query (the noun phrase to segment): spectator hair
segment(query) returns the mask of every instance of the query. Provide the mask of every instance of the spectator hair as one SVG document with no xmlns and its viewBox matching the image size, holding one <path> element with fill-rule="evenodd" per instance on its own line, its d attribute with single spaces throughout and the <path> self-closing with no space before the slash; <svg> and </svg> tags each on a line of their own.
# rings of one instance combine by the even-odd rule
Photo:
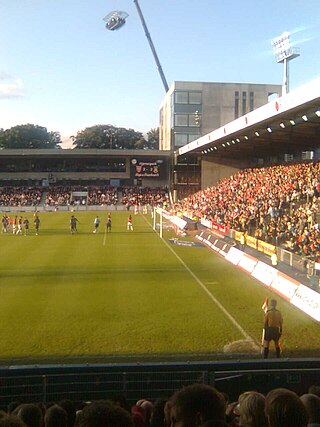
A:
<svg viewBox="0 0 320 427">
<path fill-rule="evenodd" d="M 266 402 L 265 411 L 270 427 L 306 427 L 308 420 L 307 412 L 299 397 L 294 392 L 284 388 L 277 388 L 269 392 L 266 397 Z"/>
</svg>

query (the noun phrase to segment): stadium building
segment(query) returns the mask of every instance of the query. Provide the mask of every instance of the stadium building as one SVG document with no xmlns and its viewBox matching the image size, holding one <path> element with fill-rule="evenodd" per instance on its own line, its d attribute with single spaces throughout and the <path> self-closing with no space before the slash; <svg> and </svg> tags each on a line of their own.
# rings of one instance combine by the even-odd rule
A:
<svg viewBox="0 0 320 427">
<path fill-rule="evenodd" d="M 52 149 L 40 149 L 14 150 L 0 150 L 0 186 L 30 186 L 47 187 L 52 184 L 67 185 L 79 185 L 128 186 L 160 187 L 167 185 L 170 165 L 171 153 L 155 150 L 118 150 L 70 149 L 66 150 Z"/>
<path fill-rule="evenodd" d="M 320 79 L 317 79 L 285 95 L 275 99 L 212 131 L 179 148 L 175 151 L 172 182 L 176 200 L 193 192 L 216 184 L 219 180 L 232 175 L 241 169 L 251 167 L 261 167 L 271 165 L 282 164 L 286 162 L 310 160 L 319 161 L 320 152 L 319 148 L 320 134 Z"/>
<path fill-rule="evenodd" d="M 159 140 L 159 146 L 160 150 L 170 150 L 177 149 L 220 127 L 225 124 L 246 114 L 267 103 L 271 96 L 278 97 L 281 93 L 281 85 L 233 83 L 201 82 L 174 81 L 162 102 L 160 109 Z"/>
</svg>

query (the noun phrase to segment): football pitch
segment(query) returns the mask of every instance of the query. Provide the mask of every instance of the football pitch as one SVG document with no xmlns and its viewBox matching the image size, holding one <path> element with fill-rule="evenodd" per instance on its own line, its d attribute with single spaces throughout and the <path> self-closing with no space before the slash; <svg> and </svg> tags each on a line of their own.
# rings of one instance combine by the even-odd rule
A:
<svg viewBox="0 0 320 427">
<path fill-rule="evenodd" d="M 0 361 L 1 365 L 51 363 L 84 363 L 235 359 L 260 357 L 260 347 L 263 318 L 262 304 L 267 296 L 276 297 L 273 293 L 206 247 L 182 246 L 171 243 L 169 239 L 176 236 L 171 228 L 165 223 L 163 239 L 153 230 L 151 214 L 133 216 L 134 231 L 127 231 L 127 212 L 112 212 L 112 232 L 106 235 L 104 226 L 107 220 L 107 212 L 74 212 L 79 221 L 77 234 L 71 235 L 69 228 L 71 212 L 40 213 L 41 224 L 39 236 L 34 233 L 33 214 L 21 214 L 30 219 L 30 235 L 0 234 Z M 284 316 L 283 357 L 317 357 L 320 350 L 320 325 L 277 296 L 279 308 Z M 93 234 L 93 222 L 97 213 L 101 219 L 99 233 Z M 192 237 L 178 238 L 192 241 Z"/>
</svg>

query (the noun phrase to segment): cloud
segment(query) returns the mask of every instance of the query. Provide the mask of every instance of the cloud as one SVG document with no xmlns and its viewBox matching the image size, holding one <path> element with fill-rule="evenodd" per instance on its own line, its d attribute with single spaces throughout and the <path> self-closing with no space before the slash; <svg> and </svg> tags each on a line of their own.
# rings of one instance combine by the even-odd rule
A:
<svg viewBox="0 0 320 427">
<path fill-rule="evenodd" d="M 18 78 L 16 78 L 4 72 L 0 71 L 0 99 L 4 99 L 19 98 L 26 96 L 25 95 L 24 85 L 22 80 Z"/>
</svg>

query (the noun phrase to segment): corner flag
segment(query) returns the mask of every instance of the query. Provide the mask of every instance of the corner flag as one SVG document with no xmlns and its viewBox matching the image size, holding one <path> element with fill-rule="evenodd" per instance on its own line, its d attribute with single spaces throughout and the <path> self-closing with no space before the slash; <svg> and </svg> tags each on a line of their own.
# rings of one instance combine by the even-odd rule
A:
<svg viewBox="0 0 320 427">
<path fill-rule="evenodd" d="M 261 307 L 265 314 L 267 313 L 268 309 L 268 297 L 266 297 L 266 299 L 262 306 L 263 307 Z M 263 354 L 264 349 L 263 347 L 265 335 L 265 328 L 263 328 L 262 331 L 261 348 L 261 354 Z"/>
<path fill-rule="evenodd" d="M 268 309 L 268 297 L 266 297 L 266 299 L 261 308 L 262 308 L 262 310 L 266 313 Z"/>
</svg>

